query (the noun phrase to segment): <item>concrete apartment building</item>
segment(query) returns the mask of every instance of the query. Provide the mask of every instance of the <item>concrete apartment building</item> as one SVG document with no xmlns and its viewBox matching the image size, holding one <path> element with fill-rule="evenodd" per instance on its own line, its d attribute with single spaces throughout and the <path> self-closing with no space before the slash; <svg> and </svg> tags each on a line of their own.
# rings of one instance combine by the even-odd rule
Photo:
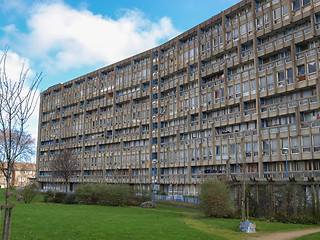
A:
<svg viewBox="0 0 320 240">
<path fill-rule="evenodd" d="M 165 43 L 152 49 L 87 74 L 65 83 L 52 86 L 41 94 L 37 165 L 37 177 L 43 189 L 50 189 L 54 182 L 61 190 L 63 180 L 51 178 L 50 163 L 58 149 L 73 148 L 78 158 L 78 165 L 70 184 L 70 189 L 75 184 L 88 182 L 127 183 L 147 187 L 156 180 L 162 190 L 174 195 L 197 195 L 197 186 L 204 179 L 217 176 L 236 177 L 242 174 L 244 165 L 249 178 L 287 178 L 287 171 L 289 176 L 301 179 L 320 177 L 320 100 L 319 96 L 320 34 L 320 0 L 244 0 L 239 3 Z"/>
</svg>

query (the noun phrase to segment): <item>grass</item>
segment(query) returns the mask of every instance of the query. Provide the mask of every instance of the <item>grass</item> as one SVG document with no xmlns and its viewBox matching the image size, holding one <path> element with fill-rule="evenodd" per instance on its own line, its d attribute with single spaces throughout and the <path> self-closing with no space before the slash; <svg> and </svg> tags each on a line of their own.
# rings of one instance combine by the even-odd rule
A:
<svg viewBox="0 0 320 240">
<path fill-rule="evenodd" d="M 310 225 L 288 224 L 275 223 L 255 221 L 257 225 L 257 234 L 250 235 L 235 231 L 239 227 L 240 220 L 236 219 L 226 219 L 206 218 L 202 217 L 200 213 L 180 208 L 158 205 L 156 209 L 143 209 L 136 207 L 114 207 L 79 205 L 45 204 L 41 202 L 42 198 L 38 197 L 36 203 L 28 204 L 17 202 L 11 196 L 11 200 L 16 203 L 13 213 L 11 239 L 77 239 L 183 239 L 246 239 L 249 237 L 259 237 L 263 233 L 291 231 L 315 227 Z M 0 191 L 0 199 L 3 195 Z M 305 238 L 308 239 L 319 239 L 317 238 Z"/>
<path fill-rule="evenodd" d="M 295 239 L 296 240 L 319 240 L 320 238 L 320 233 L 318 232 L 319 233 L 315 233 L 303 236 Z"/>
</svg>

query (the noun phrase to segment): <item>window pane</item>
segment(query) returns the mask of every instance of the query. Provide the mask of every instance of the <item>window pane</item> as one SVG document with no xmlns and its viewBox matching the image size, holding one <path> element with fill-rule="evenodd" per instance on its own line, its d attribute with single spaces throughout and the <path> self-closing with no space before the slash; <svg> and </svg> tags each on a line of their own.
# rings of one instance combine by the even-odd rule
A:
<svg viewBox="0 0 320 240">
<path fill-rule="evenodd" d="M 238 28 L 237 28 L 233 30 L 233 39 L 237 39 L 239 35 L 239 31 Z"/>
<path fill-rule="evenodd" d="M 292 2 L 292 10 L 295 11 L 299 9 L 300 7 L 300 0 L 296 0 Z"/>
<path fill-rule="evenodd" d="M 274 15 L 274 20 L 275 20 L 279 19 L 281 14 L 280 13 L 280 8 L 278 8 L 273 11 Z"/>
<path fill-rule="evenodd" d="M 291 139 L 290 137 L 291 147 L 291 152 L 294 154 L 299 153 L 299 150 L 298 137 L 292 137 Z"/>
<path fill-rule="evenodd" d="M 283 6 L 282 7 L 282 15 L 284 16 L 288 15 L 288 4 L 287 4 Z"/>
<path fill-rule="evenodd" d="M 293 78 L 293 72 L 291 68 L 289 69 L 287 69 L 287 79 L 289 79 Z"/>
<path fill-rule="evenodd" d="M 262 92 L 266 90 L 266 78 L 264 77 L 260 77 L 259 80 L 260 87 L 260 91 Z"/>
<path fill-rule="evenodd" d="M 320 135 L 313 135 L 313 146 L 314 152 L 320 152 Z"/>
<path fill-rule="evenodd" d="M 298 71 L 298 76 L 306 75 L 305 74 L 305 66 L 303 65 L 301 65 L 297 67 Z"/>
<path fill-rule="evenodd" d="M 283 81 L 284 81 L 284 71 L 280 71 L 282 72 L 278 72 L 277 76 L 278 74 L 278 82 Z"/>
<path fill-rule="evenodd" d="M 302 136 L 302 151 L 303 153 L 307 153 L 310 152 L 310 136 Z"/>
<path fill-rule="evenodd" d="M 244 24 L 240 26 L 240 31 L 241 35 L 247 34 L 246 33 L 246 24 Z"/>
<path fill-rule="evenodd" d="M 314 62 L 310 62 L 312 63 L 308 63 L 308 73 L 311 74 L 316 72 L 316 63 Z"/>
<path fill-rule="evenodd" d="M 303 0 L 302 5 L 304 6 L 305 5 L 310 4 L 310 0 Z"/>
<path fill-rule="evenodd" d="M 241 91 L 240 84 L 236 84 L 236 93 L 241 93 Z"/>
<path fill-rule="evenodd" d="M 277 143 L 277 139 L 272 139 L 271 142 L 271 155 L 277 155 L 277 147 L 278 149 Z"/>
</svg>

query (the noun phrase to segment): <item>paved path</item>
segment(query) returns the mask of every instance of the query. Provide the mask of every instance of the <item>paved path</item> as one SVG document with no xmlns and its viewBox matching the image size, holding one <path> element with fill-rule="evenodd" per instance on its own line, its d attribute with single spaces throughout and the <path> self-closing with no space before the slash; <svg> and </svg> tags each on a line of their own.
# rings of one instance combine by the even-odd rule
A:
<svg viewBox="0 0 320 240">
<path fill-rule="evenodd" d="M 317 229 L 310 229 L 295 231 L 291 232 L 279 233 L 275 233 L 259 237 L 260 238 L 250 238 L 250 240 L 290 240 L 306 235 L 318 232 L 320 232 L 320 228 L 315 228 Z"/>
</svg>

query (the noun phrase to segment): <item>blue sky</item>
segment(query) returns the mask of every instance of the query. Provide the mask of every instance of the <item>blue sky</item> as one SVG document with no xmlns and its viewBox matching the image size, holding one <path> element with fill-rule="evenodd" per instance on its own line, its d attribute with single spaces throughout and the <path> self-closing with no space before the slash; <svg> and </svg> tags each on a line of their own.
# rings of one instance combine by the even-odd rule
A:
<svg viewBox="0 0 320 240">
<path fill-rule="evenodd" d="M 24 62 L 27 67 L 31 68 L 33 74 L 42 71 L 45 77 L 40 87 L 40 92 L 53 85 L 68 81 L 109 64 L 156 46 L 206 20 L 216 14 L 241 1 L 239 0 L 163 0 L 159 1 L 145 0 L 99 0 L 82 1 L 60 0 L 56 1 L 26 0 L 0 0 L 0 55 L 7 44 L 11 50 L 8 58 L 9 72 L 16 73 Z M 31 121 L 29 130 L 36 137 L 37 112 Z"/>
</svg>

